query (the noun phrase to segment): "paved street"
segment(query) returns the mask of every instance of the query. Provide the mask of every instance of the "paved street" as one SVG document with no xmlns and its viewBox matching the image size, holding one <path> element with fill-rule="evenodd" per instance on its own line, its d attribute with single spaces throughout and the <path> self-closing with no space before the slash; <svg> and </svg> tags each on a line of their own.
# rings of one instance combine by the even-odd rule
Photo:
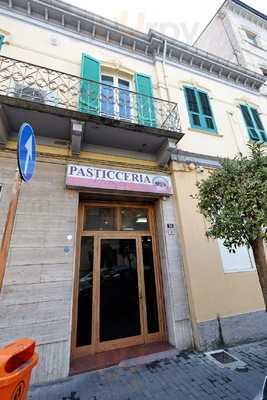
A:
<svg viewBox="0 0 267 400">
<path fill-rule="evenodd" d="M 217 400 L 221 399 L 238 400 L 252 400 L 261 387 L 264 377 L 267 372 L 267 341 L 259 343 L 241 346 L 230 349 L 230 353 L 234 355 L 247 364 L 247 368 L 242 371 L 232 371 L 226 368 L 220 368 L 203 354 L 193 353 L 182 353 L 161 360 L 154 361 L 144 365 L 137 365 L 130 367 L 114 367 L 99 371 L 77 375 L 52 385 L 33 387 L 28 400 L 153 400 L 175 400 L 205 400 Z"/>
</svg>

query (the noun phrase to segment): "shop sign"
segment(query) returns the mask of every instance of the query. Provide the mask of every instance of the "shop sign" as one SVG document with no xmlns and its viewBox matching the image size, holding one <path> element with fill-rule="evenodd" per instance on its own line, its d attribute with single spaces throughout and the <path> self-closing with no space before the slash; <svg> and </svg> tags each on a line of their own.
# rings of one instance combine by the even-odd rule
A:
<svg viewBox="0 0 267 400">
<path fill-rule="evenodd" d="M 167 175 L 148 174 L 144 173 L 106 168 L 99 168 L 90 166 L 74 165 L 68 165 L 67 169 L 66 184 L 67 187 L 78 188 L 87 188 L 111 190 L 130 191 L 146 193 L 151 193 L 161 195 L 171 195 L 172 191 L 171 178 Z"/>
</svg>

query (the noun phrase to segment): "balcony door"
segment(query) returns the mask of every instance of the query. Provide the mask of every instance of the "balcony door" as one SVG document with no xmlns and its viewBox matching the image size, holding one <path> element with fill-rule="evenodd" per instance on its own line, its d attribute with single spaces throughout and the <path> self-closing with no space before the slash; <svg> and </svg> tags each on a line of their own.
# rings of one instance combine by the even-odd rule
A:
<svg viewBox="0 0 267 400">
<path fill-rule="evenodd" d="M 132 120 L 131 103 L 130 81 L 120 78 L 116 76 L 106 75 L 101 75 L 101 115 L 118 119 L 128 120 Z"/>
<path fill-rule="evenodd" d="M 72 350 L 73 356 L 96 353 L 108 350 L 163 340 L 165 336 L 161 284 L 156 242 L 154 232 L 154 223 L 153 208 L 145 206 L 102 204 L 82 204 L 80 208 L 80 216 L 79 243 L 77 254 L 76 289 L 74 308 L 74 321 L 72 343 Z"/>
</svg>

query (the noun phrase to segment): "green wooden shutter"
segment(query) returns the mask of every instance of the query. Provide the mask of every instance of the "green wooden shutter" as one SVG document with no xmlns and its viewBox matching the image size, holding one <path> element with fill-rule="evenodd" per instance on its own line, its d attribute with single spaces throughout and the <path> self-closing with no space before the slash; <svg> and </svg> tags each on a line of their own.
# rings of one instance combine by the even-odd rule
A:
<svg viewBox="0 0 267 400">
<path fill-rule="evenodd" d="M 157 125 L 155 111 L 155 107 L 153 99 L 153 94 L 151 78 L 149 76 L 137 73 L 135 76 L 135 84 L 137 93 L 137 102 L 138 118 L 138 122 L 142 125 L 152 127 L 156 127 Z"/>
<path fill-rule="evenodd" d="M 100 85 L 100 65 L 99 61 L 85 54 L 82 54 L 81 71 L 81 78 L 85 78 L 81 80 L 80 88 L 79 111 L 87 113 L 97 115 L 99 112 Z"/>
<path fill-rule="evenodd" d="M 1 34 L 0 35 L 0 50 L 1 50 L 4 43 L 5 36 Z"/>
<path fill-rule="evenodd" d="M 201 119 L 200 112 L 195 89 L 187 87 L 185 87 L 184 90 L 189 116 L 191 127 L 201 128 Z"/>
<path fill-rule="evenodd" d="M 192 87 L 184 87 L 184 90 L 186 101 L 191 127 L 207 131 L 217 132 L 216 124 L 213 115 L 211 107 L 207 93 L 204 92 Z"/>
<path fill-rule="evenodd" d="M 246 105 L 240 105 L 241 111 L 244 118 L 245 123 L 248 131 L 249 137 L 253 140 L 257 141 L 261 140 L 261 138 L 257 131 L 257 128 L 255 122 L 254 122 L 252 114 L 248 106 Z"/>
<path fill-rule="evenodd" d="M 198 96 L 200 104 L 201 110 L 202 127 L 205 129 L 209 130 L 216 131 L 216 125 L 213 116 L 209 100 L 207 93 L 200 91 L 198 91 Z"/>
<path fill-rule="evenodd" d="M 254 121 L 255 124 L 257 128 L 263 142 L 267 142 L 265 130 L 263 125 L 259 114 L 257 109 L 251 107 L 250 110 L 252 114 Z"/>
</svg>

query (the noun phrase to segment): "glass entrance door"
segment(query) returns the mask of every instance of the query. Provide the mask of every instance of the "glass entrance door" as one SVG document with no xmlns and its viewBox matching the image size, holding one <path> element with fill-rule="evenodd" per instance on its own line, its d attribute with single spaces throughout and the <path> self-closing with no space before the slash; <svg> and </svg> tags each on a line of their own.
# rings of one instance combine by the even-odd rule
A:
<svg viewBox="0 0 267 400">
<path fill-rule="evenodd" d="M 141 335 L 140 305 L 139 300 L 139 289 L 140 285 L 138 277 L 137 261 L 136 239 L 101 239 L 100 270 L 100 342 L 137 336 Z"/>
<path fill-rule="evenodd" d="M 72 353 L 79 354 L 94 353 L 117 348 L 163 340 L 164 336 L 164 328 L 163 309 L 159 268 L 156 243 L 154 232 L 153 209 L 147 206 L 142 207 L 100 204 L 102 205 L 84 205 L 81 209 L 80 218 L 81 222 L 80 237 L 78 252 L 79 262 L 77 266 L 78 279 L 76 285 L 76 304 L 75 308 Z"/>
</svg>

